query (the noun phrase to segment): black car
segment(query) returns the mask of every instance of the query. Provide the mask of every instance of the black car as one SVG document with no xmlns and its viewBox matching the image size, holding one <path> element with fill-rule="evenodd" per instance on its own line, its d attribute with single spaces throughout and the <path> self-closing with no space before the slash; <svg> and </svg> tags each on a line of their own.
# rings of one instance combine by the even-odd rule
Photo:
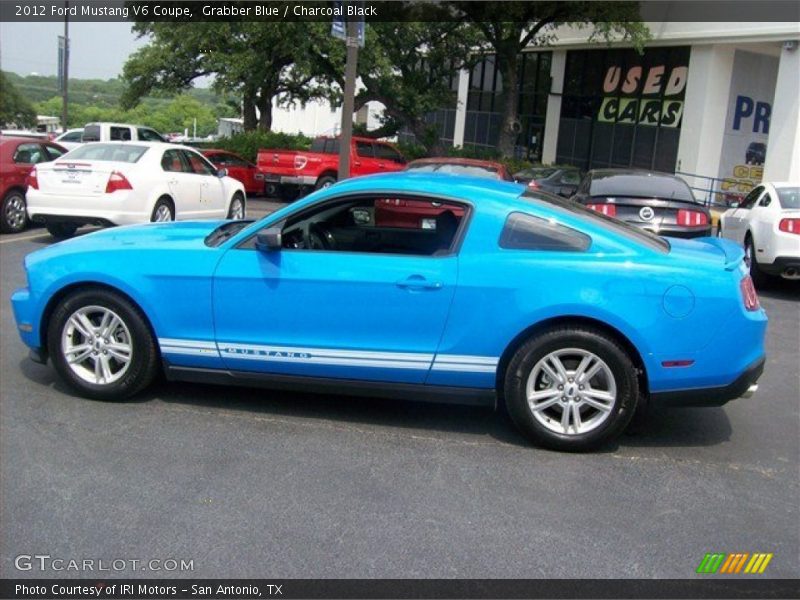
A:
<svg viewBox="0 0 800 600">
<path fill-rule="evenodd" d="M 751 142 L 746 149 L 746 157 L 745 159 L 747 164 L 756 165 L 764 165 L 766 154 L 766 144 L 759 142 Z"/>
<path fill-rule="evenodd" d="M 582 173 L 578 168 L 564 167 L 533 167 L 514 174 L 513 177 L 516 182 L 525 184 L 532 189 L 540 190 L 567 197 L 569 197 L 574 194 L 581 179 Z"/>
<path fill-rule="evenodd" d="M 687 238 L 709 236 L 711 232 L 711 220 L 709 210 L 696 201 L 687 183 L 674 175 L 656 172 L 615 169 L 598 169 L 589 171 L 585 176 L 572 199 L 596 211 L 660 235 Z"/>
</svg>

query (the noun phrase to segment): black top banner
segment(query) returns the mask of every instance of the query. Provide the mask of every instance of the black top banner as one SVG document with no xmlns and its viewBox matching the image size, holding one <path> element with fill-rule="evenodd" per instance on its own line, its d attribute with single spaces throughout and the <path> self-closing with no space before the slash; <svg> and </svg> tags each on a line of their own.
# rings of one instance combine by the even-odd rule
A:
<svg viewBox="0 0 800 600">
<path fill-rule="evenodd" d="M 800 582 L 796 579 L 741 579 L 712 576 L 708 578 L 686 580 L 666 579 L 616 579 L 537 580 L 525 579 L 404 579 L 382 580 L 346 579 L 230 580 L 145 579 L 13 580 L 0 580 L 0 598 L 17 599 L 59 598 L 66 600 L 95 599 L 239 599 L 246 600 L 258 598 L 405 599 L 475 599 L 506 598 L 510 599 L 577 598 L 615 599 L 644 598 L 650 599 L 727 598 L 794 599 L 800 597 Z"/>
<path fill-rule="evenodd" d="M 367 21 L 403 22 L 424 21 L 460 21 L 462 17 L 455 3 L 435 0 L 366 0 L 362 2 L 337 2 L 318 0 L 292 0 L 280 1 L 258 0 L 235 1 L 191 0 L 3 0 L 0 4 L 0 22 L 71 21 L 85 22 L 132 21 L 138 20 L 176 22 L 209 21 L 329 21 L 335 17 L 363 18 Z M 643 0 L 626 4 L 638 4 L 641 20 L 651 22 L 746 21 L 761 22 L 800 22 L 800 3 L 794 0 Z M 508 22 L 537 4 L 537 0 L 484 2 L 487 21 Z M 587 2 L 574 2 L 579 11 L 585 9 Z"/>
</svg>

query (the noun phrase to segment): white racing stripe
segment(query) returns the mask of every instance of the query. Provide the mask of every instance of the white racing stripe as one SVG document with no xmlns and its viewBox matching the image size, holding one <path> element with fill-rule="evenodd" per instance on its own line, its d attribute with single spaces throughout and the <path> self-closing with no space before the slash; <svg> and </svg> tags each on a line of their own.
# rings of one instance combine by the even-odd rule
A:
<svg viewBox="0 0 800 600">
<path fill-rule="evenodd" d="M 466 355 L 435 355 L 425 353 L 358 351 L 352 350 L 260 345 L 168 338 L 158 338 L 162 354 L 221 357 L 241 360 L 280 363 L 295 363 L 343 366 L 445 371 L 457 372 L 492 373 L 496 371 L 498 358 L 493 357 Z"/>
</svg>

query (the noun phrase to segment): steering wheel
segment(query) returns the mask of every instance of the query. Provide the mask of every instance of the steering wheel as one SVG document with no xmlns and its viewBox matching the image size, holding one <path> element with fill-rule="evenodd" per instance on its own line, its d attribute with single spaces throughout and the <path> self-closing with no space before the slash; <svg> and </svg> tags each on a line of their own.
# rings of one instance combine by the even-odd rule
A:
<svg viewBox="0 0 800 600">
<path fill-rule="evenodd" d="M 304 243 L 306 248 L 317 250 L 332 250 L 336 248 L 336 243 L 335 239 L 329 230 L 319 223 L 311 223 L 304 231 Z"/>
</svg>

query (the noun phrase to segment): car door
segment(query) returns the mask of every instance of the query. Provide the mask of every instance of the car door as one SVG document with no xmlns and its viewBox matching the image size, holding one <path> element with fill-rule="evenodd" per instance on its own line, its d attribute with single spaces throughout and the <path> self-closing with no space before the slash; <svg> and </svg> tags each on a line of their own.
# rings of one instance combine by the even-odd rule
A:
<svg viewBox="0 0 800 600">
<path fill-rule="evenodd" d="M 351 176 L 368 175 L 379 171 L 375 157 L 374 148 L 372 142 L 357 140 L 353 143 L 355 144 L 356 155 L 351 165 Z"/>
<path fill-rule="evenodd" d="M 751 216 L 751 211 L 764 192 L 764 186 L 757 186 L 748 194 L 740 205 L 730 213 L 725 215 L 724 221 L 722 225 L 723 232 L 723 236 L 740 244 L 744 244 L 744 237 L 747 230 Z"/>
<path fill-rule="evenodd" d="M 191 150 L 180 150 L 191 166 L 192 172 L 199 182 L 200 188 L 200 197 L 198 217 L 203 218 L 224 218 L 226 214 L 226 200 L 224 196 L 224 186 L 221 178 L 218 174 L 218 170 L 206 159 L 198 153 Z"/>
<path fill-rule="evenodd" d="M 227 170 L 229 176 L 241 182 L 244 186 L 247 193 L 254 193 L 256 190 L 254 178 L 255 171 L 255 167 L 246 162 L 234 155 L 225 153 L 219 153 L 215 158 L 219 161 L 219 165 Z"/>
<path fill-rule="evenodd" d="M 424 383 L 442 334 L 456 286 L 458 259 L 454 249 L 459 236 L 452 229 L 452 250 L 422 255 L 399 254 L 387 244 L 372 251 L 327 250 L 297 247 L 290 236 L 330 207 L 330 201 L 292 214 L 282 222 L 284 248 L 277 250 L 256 249 L 254 237 L 225 253 L 214 275 L 214 315 L 218 348 L 226 366 L 232 370 L 291 376 L 356 379 L 400 383 Z M 352 236 L 368 241 L 381 234 L 372 217 L 372 208 L 362 210 L 348 227 Z M 433 234 L 416 226 L 405 234 L 419 238 Z M 360 197 L 355 200 L 345 198 L 336 202 L 373 202 Z"/>
<path fill-rule="evenodd" d="M 389 145 L 375 141 L 374 146 L 374 151 L 379 172 L 389 172 L 402 170 L 405 166 L 405 162 L 401 155 Z"/>
<path fill-rule="evenodd" d="M 166 183 L 168 187 L 175 206 L 175 217 L 182 219 L 197 217 L 200 213 L 201 205 L 200 201 L 201 195 L 200 180 L 193 174 L 191 166 L 181 150 L 176 148 L 172 148 L 164 151 L 162 156 L 161 165 Z"/>
</svg>

